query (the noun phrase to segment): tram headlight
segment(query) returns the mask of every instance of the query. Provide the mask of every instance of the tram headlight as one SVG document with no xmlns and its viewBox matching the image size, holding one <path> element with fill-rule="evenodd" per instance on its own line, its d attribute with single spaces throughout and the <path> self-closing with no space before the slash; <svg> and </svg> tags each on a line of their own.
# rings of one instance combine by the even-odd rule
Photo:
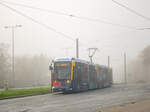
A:
<svg viewBox="0 0 150 112">
<path fill-rule="evenodd" d="M 71 81 L 70 80 L 66 80 L 66 82 L 68 85 Z"/>
</svg>

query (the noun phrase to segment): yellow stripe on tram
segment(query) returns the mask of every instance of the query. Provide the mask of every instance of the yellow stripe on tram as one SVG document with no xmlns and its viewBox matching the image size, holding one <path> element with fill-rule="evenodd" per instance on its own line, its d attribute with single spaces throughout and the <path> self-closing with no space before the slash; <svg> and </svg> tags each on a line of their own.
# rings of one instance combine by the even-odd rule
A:
<svg viewBox="0 0 150 112">
<path fill-rule="evenodd" d="M 73 80 L 73 73 L 75 65 L 75 64 L 74 60 L 72 63 L 71 76 L 71 80 Z"/>
<path fill-rule="evenodd" d="M 95 70 L 97 71 L 98 70 L 98 66 L 95 66 Z"/>
</svg>

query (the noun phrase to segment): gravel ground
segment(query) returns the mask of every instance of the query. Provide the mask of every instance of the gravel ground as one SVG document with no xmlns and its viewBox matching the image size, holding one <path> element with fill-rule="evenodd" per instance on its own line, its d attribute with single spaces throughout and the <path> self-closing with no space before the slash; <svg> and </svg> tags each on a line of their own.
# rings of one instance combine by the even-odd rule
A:
<svg viewBox="0 0 150 112">
<path fill-rule="evenodd" d="M 110 107 L 116 105 L 125 104 L 123 103 L 133 102 L 146 99 L 150 99 L 150 84 L 131 84 L 125 85 L 121 84 L 123 85 L 114 85 L 113 87 L 109 88 L 94 90 L 84 92 L 80 93 L 70 94 L 51 94 L 35 96 L 21 98 L 4 100 L 0 100 L 0 112 L 95 112 L 106 107 Z"/>
</svg>

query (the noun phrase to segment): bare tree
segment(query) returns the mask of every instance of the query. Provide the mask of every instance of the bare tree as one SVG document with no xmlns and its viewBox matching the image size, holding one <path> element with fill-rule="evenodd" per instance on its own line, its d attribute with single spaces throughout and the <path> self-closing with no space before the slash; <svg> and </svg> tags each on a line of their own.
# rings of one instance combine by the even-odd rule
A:
<svg viewBox="0 0 150 112">
<path fill-rule="evenodd" d="M 143 67 L 144 68 L 147 81 L 150 81 L 150 46 L 148 46 L 141 52 L 140 57 L 142 61 Z"/>
<path fill-rule="evenodd" d="M 1 43 L 0 44 L 0 87 L 3 87 L 4 86 L 4 82 L 9 80 L 10 66 L 9 59 L 8 48 L 9 48 L 7 44 Z"/>
<path fill-rule="evenodd" d="M 140 56 L 143 62 L 143 64 L 147 65 L 148 67 L 150 64 L 150 46 L 147 47 L 141 52 Z"/>
<path fill-rule="evenodd" d="M 129 78 L 130 82 L 146 82 L 150 81 L 150 46 L 147 46 L 147 47 L 143 49 L 137 58 L 131 62 L 130 63 L 128 66 L 129 66 L 129 71 L 130 73 Z"/>
</svg>

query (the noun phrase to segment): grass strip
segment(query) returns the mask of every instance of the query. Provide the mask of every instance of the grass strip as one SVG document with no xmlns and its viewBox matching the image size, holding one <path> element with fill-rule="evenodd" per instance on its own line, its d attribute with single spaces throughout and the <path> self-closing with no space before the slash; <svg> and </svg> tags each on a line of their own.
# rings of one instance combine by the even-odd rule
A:
<svg viewBox="0 0 150 112">
<path fill-rule="evenodd" d="M 10 98 L 15 97 L 26 96 L 30 95 L 43 94 L 50 93 L 51 92 L 51 88 L 49 87 L 45 88 L 38 88 L 24 89 L 10 90 L 4 91 L 0 91 L 0 96 L 1 100 L 3 98 Z"/>
</svg>

